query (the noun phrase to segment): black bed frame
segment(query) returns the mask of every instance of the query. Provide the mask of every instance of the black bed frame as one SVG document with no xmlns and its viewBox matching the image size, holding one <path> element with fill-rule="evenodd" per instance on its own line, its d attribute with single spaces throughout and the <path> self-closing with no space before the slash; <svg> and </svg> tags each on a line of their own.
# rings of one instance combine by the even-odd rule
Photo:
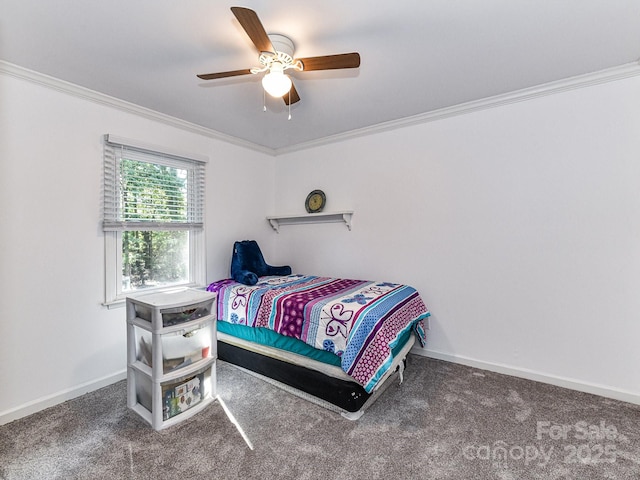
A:
<svg viewBox="0 0 640 480">
<path fill-rule="evenodd" d="M 346 380 L 335 378 L 314 370 L 273 358 L 220 341 L 218 341 L 218 358 L 222 360 L 270 378 L 306 393 L 321 399 L 349 412 L 358 412 L 372 395 L 367 393 L 361 385 Z"/>
</svg>

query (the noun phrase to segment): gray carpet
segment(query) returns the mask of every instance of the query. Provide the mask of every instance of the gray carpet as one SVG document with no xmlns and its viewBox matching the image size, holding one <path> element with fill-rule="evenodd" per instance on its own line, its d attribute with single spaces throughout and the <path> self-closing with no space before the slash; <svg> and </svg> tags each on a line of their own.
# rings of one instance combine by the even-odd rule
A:
<svg viewBox="0 0 640 480">
<path fill-rule="evenodd" d="M 290 394 L 220 361 L 218 369 L 219 394 L 248 437 L 252 450 L 217 401 L 195 417 L 157 433 L 126 407 L 126 383 L 121 382 L 0 427 L 0 479 L 162 479 L 166 478 L 229 479 L 553 479 L 640 479 L 640 406 L 412 355 L 408 361 L 404 384 L 391 386 L 359 421 L 353 422 Z"/>
</svg>

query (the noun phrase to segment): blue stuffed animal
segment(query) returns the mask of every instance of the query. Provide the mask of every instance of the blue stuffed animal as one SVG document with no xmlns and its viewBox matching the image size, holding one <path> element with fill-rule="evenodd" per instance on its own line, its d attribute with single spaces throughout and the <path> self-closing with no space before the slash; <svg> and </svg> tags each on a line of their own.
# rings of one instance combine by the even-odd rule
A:
<svg viewBox="0 0 640 480">
<path fill-rule="evenodd" d="M 290 266 L 271 266 L 266 263 L 257 242 L 253 240 L 245 240 L 243 241 L 236 241 L 234 245 L 231 266 L 231 277 L 238 282 L 247 285 L 255 285 L 261 276 L 274 275 L 290 275 L 292 271 Z"/>
</svg>

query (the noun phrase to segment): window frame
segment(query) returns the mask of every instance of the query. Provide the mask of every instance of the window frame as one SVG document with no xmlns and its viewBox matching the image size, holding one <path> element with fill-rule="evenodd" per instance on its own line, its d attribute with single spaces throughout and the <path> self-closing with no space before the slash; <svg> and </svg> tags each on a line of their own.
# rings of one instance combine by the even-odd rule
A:
<svg viewBox="0 0 640 480">
<path fill-rule="evenodd" d="M 103 229 L 105 244 L 105 300 L 103 304 L 109 307 L 123 305 L 127 296 L 136 293 L 146 293 L 173 290 L 177 288 L 200 287 L 204 286 L 206 281 L 205 234 L 204 215 L 205 203 L 205 178 L 207 157 L 191 154 L 187 154 L 107 134 L 104 138 L 104 179 Z M 115 222 L 114 213 L 106 211 L 113 206 L 114 188 L 110 187 L 118 175 L 117 170 L 118 160 L 106 158 L 114 153 L 114 149 L 124 148 L 128 151 L 142 153 L 148 157 L 157 157 L 158 164 L 166 165 L 169 157 L 170 163 L 181 168 L 198 169 L 195 175 L 201 175 L 195 181 L 199 190 L 191 201 L 195 202 L 198 217 L 193 225 L 172 225 L 168 222 L 166 228 L 154 222 L 152 230 L 161 231 L 172 230 L 189 231 L 189 278 L 187 282 L 148 288 L 131 292 L 122 290 L 122 232 L 126 230 L 133 231 L 146 229 L 138 221 L 128 227 L 125 221 Z"/>
</svg>

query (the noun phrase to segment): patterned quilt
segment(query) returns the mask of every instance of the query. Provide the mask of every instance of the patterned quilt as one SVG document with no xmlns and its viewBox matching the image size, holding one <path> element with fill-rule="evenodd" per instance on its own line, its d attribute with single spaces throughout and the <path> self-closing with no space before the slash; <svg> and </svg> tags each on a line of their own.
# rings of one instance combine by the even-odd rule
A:
<svg viewBox="0 0 640 480">
<path fill-rule="evenodd" d="M 229 279 L 212 283 L 207 290 L 218 292 L 218 320 L 254 327 L 265 327 L 284 335 L 299 339 L 313 347 L 331 352 L 341 357 L 341 368 L 364 387 L 367 392 L 371 392 L 390 367 L 393 360 L 392 351 L 402 334 L 412 328 L 424 347 L 425 337 L 423 320 L 430 315 L 423 301 L 416 290 L 410 286 L 385 282 L 378 282 L 299 275 L 261 277 L 255 286 L 247 286 Z"/>
</svg>

